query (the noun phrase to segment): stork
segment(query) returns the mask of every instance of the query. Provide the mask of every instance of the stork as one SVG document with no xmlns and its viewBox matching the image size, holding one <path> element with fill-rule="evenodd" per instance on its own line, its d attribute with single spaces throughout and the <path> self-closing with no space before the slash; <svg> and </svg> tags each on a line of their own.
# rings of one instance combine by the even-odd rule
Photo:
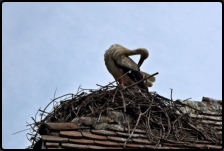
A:
<svg viewBox="0 0 224 151">
<path fill-rule="evenodd" d="M 144 72 L 140 71 L 140 67 L 149 54 L 146 48 L 140 48 L 131 50 L 124 47 L 118 44 L 114 44 L 107 50 L 105 52 L 104 56 L 105 64 L 108 70 L 112 75 L 115 79 L 115 80 L 122 76 L 125 72 L 132 71 L 117 81 L 122 85 L 130 85 L 140 80 L 144 77 L 149 76 L 149 74 Z M 152 87 L 152 82 L 156 81 L 155 80 L 154 76 L 142 82 L 141 82 L 137 85 L 141 88 L 148 90 L 147 86 L 148 87 Z M 139 54 L 140 55 L 140 59 L 137 65 L 129 56 L 133 55 L 137 55 Z"/>
</svg>

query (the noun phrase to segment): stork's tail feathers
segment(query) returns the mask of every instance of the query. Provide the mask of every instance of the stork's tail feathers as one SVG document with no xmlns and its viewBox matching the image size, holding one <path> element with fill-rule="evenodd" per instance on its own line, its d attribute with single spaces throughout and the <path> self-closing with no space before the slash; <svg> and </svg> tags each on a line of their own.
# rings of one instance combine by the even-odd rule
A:
<svg viewBox="0 0 224 151">
<path fill-rule="evenodd" d="M 153 81 L 154 83 L 156 79 L 154 78 L 156 77 L 151 77 L 149 78 L 145 80 L 144 79 L 144 84 L 148 87 L 152 87 L 153 85 Z M 141 71 L 140 71 L 143 76 L 143 78 L 145 78 L 151 75 L 145 72 Z"/>
<path fill-rule="evenodd" d="M 155 82 L 156 78 L 155 80 L 155 77 L 151 77 L 148 79 L 152 82 Z M 150 77 L 150 74 L 149 75 Z"/>
</svg>

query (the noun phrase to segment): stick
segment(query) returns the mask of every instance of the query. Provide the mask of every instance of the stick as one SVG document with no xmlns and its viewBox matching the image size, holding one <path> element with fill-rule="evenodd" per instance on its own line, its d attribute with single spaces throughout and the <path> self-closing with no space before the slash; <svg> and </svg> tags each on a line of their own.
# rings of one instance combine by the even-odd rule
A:
<svg viewBox="0 0 224 151">
<path fill-rule="evenodd" d="M 172 90 L 174 90 L 170 88 L 171 90 L 171 99 L 173 102 L 172 95 Z"/>
<path fill-rule="evenodd" d="M 140 113 L 139 114 L 136 124 L 133 130 L 132 131 L 131 136 L 130 134 L 127 140 L 126 140 L 124 144 L 124 148 L 125 148 L 128 141 L 132 136 L 134 132 L 135 131 L 138 124 L 142 115 L 146 114 L 150 108 L 150 106 L 143 114 L 141 111 L 140 105 L 139 107 L 138 105 Z"/>
<path fill-rule="evenodd" d="M 35 122 L 36 120 L 36 116 L 38 112 L 38 110 L 35 115 Z M 39 111 L 41 108 L 40 106 Z"/>
<path fill-rule="evenodd" d="M 104 88 L 111 84 L 115 82 L 129 73 L 131 70 L 130 70 L 124 74 L 114 81 L 105 86 L 101 87 L 100 89 Z"/>
<path fill-rule="evenodd" d="M 159 141 L 157 143 L 155 148 L 153 149 L 156 149 L 160 142 L 160 138 Z"/>
<path fill-rule="evenodd" d="M 115 94 L 113 96 L 112 102 L 114 102 L 114 99 L 118 89 L 116 89 Z"/>
<path fill-rule="evenodd" d="M 71 93 L 67 93 L 69 94 L 66 94 L 57 98 L 53 99 L 44 109 L 43 111 L 45 112 L 46 108 L 54 101 L 59 98 L 63 97 L 67 95 L 74 95 Z M 41 122 L 42 120 L 42 115 L 41 117 Z M 44 121 L 43 120 L 43 122 L 44 122 Z"/>
<path fill-rule="evenodd" d="M 123 101 L 124 111 L 125 112 L 126 112 L 126 108 L 125 101 L 124 97 L 121 91 L 119 91 L 121 95 Z"/>
<path fill-rule="evenodd" d="M 182 101 L 185 102 L 187 100 L 191 99 L 193 98 L 189 98 Z"/>
<path fill-rule="evenodd" d="M 51 114 L 45 111 L 43 111 L 39 109 L 38 111 L 40 111 L 47 114 Z"/>
<path fill-rule="evenodd" d="M 144 78 L 141 80 L 129 86 L 128 86 L 125 88 L 123 89 L 127 89 L 135 85 L 136 85 L 141 82 L 145 80 L 158 74 L 158 72 L 157 72 L 153 74 L 145 78 Z"/>
<path fill-rule="evenodd" d="M 13 135 L 17 133 L 19 133 L 27 130 L 31 128 L 29 128 L 21 131 L 19 131 L 18 132 L 11 134 Z"/>
<path fill-rule="evenodd" d="M 57 90 L 57 87 L 56 87 L 54 95 L 53 100 L 55 99 L 55 95 Z M 54 101 L 53 103 L 54 113 L 55 113 Z"/>
</svg>

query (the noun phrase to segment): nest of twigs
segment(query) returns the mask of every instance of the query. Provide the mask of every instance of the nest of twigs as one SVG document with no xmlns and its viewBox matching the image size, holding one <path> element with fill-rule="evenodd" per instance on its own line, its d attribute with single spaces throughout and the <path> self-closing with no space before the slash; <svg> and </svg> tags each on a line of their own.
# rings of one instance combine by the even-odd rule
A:
<svg viewBox="0 0 224 151">
<path fill-rule="evenodd" d="M 34 123 L 28 125 L 32 129 L 30 133 L 27 134 L 32 145 L 27 148 L 33 148 L 34 144 L 41 138 L 37 132 L 40 125 L 46 122 L 60 123 L 73 121 L 72 120 L 77 117 L 99 117 L 106 114 L 107 110 L 118 110 L 133 117 L 132 123 L 128 123 L 128 128 L 133 129 L 127 141 L 130 139 L 136 128 L 145 129 L 149 140 L 154 142 L 158 145 L 164 142 L 175 142 L 182 143 L 191 141 L 193 137 L 198 139 L 196 140 L 207 140 L 217 144 L 223 139 L 218 137 L 212 127 L 205 124 L 201 125 L 202 129 L 198 129 L 197 125 L 200 124 L 200 120 L 192 119 L 187 113 L 183 113 L 178 109 L 181 105 L 176 103 L 170 99 L 161 96 L 155 92 L 146 92 L 145 90 L 141 90 L 137 87 L 125 87 L 110 85 L 105 86 L 100 86 L 100 89 L 96 90 L 78 88 L 77 94 L 67 94 L 54 99 L 48 104 L 44 110 L 39 110 L 41 118 L 40 121 L 36 121 L 33 117 Z M 55 103 L 52 110 L 49 114 L 45 110 L 51 103 Z M 86 92 L 90 90 L 90 94 Z"/>
</svg>

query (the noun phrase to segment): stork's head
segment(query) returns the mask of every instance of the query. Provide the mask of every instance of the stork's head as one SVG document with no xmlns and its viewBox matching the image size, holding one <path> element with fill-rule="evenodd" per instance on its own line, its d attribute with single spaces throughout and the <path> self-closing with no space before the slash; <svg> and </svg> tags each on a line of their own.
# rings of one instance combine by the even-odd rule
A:
<svg viewBox="0 0 224 151">
<path fill-rule="evenodd" d="M 141 56 L 139 61 L 138 64 L 139 69 L 140 67 L 146 58 L 148 58 L 149 54 L 147 49 L 143 48 L 138 48 L 141 50 L 139 51 Z"/>
</svg>

